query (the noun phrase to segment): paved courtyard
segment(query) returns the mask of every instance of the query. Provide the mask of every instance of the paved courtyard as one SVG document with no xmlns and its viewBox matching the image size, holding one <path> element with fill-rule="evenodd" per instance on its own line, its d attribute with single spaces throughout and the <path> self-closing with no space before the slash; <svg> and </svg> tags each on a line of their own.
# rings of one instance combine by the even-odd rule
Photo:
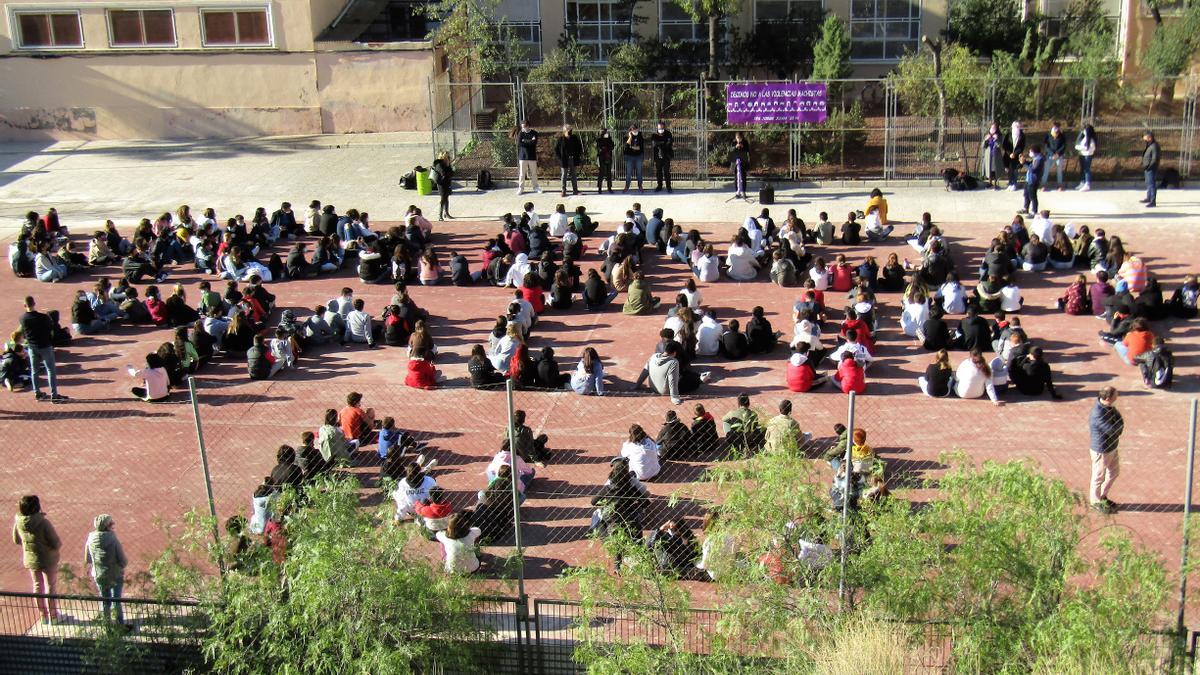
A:
<svg viewBox="0 0 1200 675">
<path fill-rule="evenodd" d="M 1128 429 L 1122 443 L 1122 473 L 1112 496 L 1126 507 L 1112 518 L 1089 514 L 1095 542 L 1110 528 L 1121 528 L 1177 566 L 1186 458 L 1188 400 L 1196 394 L 1198 324 L 1171 321 L 1155 325 L 1170 340 L 1178 361 L 1174 391 L 1151 391 L 1096 336 L 1100 321 L 1063 315 L 1050 307 L 1074 273 L 1050 272 L 1018 276 L 1026 299 L 1022 322 L 1033 340 L 1044 347 L 1065 400 L 1029 399 L 1010 392 L 1005 408 L 978 401 L 927 399 L 915 387 L 930 357 L 898 331 L 899 296 L 882 293 L 879 363 L 871 368 L 857 419 L 888 464 L 901 497 L 925 499 L 918 480 L 938 476 L 940 452 L 959 446 L 977 460 L 1028 457 L 1082 494 L 1088 479 L 1086 416 L 1096 389 L 1109 384 L 1118 387 Z M 413 138 L 367 137 L 251 140 L 240 144 L 72 144 L 0 148 L 0 230 L 7 245 L 26 210 L 56 206 L 78 240 L 109 217 L 127 234 L 138 220 L 189 203 L 195 210 L 211 206 L 222 216 L 314 200 L 370 212 L 377 226 L 399 219 L 409 202 L 436 213 L 436 199 L 398 189 L 398 176 L 429 154 Z M 22 493 L 38 493 L 64 541 L 63 561 L 80 567 L 84 537 L 95 514 L 111 512 L 136 568 L 142 568 L 164 542 L 158 521 L 176 522 L 181 511 L 204 504 L 191 408 L 184 403 L 150 406 L 129 400 L 125 367 L 170 338 L 169 330 L 121 327 L 58 350 L 60 385 L 73 402 L 57 406 L 35 403 L 30 394 L 0 392 L 0 497 L 11 506 Z M 431 325 L 448 387 L 427 393 L 404 388 L 405 357 L 401 348 L 329 350 L 303 355 L 298 368 L 268 382 L 247 382 L 244 363 L 224 360 L 201 372 L 201 410 L 220 516 L 248 509 L 253 488 L 270 469 L 279 443 L 294 443 L 351 389 L 365 393 L 367 403 L 425 439 L 441 464 L 433 474 L 461 507 L 471 502 L 503 429 L 504 395 L 463 388 L 470 346 L 484 342 L 509 293 L 498 288 L 412 287 L 413 299 L 434 316 Z M 564 369 L 572 368 L 584 346 L 595 346 L 603 359 L 615 395 L 596 400 L 567 393 L 521 392 L 516 401 L 558 454 L 533 487 L 521 512 L 526 522 L 527 574 L 546 594 L 557 571 L 586 555 L 587 498 L 599 487 L 630 423 L 638 422 L 654 434 L 671 404 L 666 398 L 624 393 L 636 379 L 666 316 L 623 316 L 618 302 L 605 312 L 548 312 L 533 334 L 532 347 L 553 346 Z M 723 243 L 760 204 L 731 200 L 724 189 L 679 186 L 673 195 L 585 195 L 564 200 L 552 191 L 518 198 L 510 187 L 480 194 L 470 187 L 455 194 L 451 206 L 458 220 L 435 224 L 435 246 L 465 251 L 474 265 L 482 241 L 499 230 L 496 217 L 530 199 L 543 215 L 559 203 L 586 206 L 608 234 L 633 200 Z M 1197 266 L 1199 201 L 1187 190 L 1163 191 L 1156 211 L 1141 209 L 1133 185 L 1043 195 L 1056 220 L 1103 227 L 1148 261 L 1169 294 Z M 883 186 L 899 235 L 928 210 L 952 240 L 960 271 L 972 270 L 992 234 L 1010 220 L 1021 199 L 1010 192 L 949 193 L 937 185 Z M 801 426 L 823 439 L 845 415 L 845 396 L 831 390 L 793 395 L 784 385 L 786 346 L 759 358 L 733 363 L 717 358 L 702 367 L 714 371 L 714 382 L 680 408 L 682 417 L 698 402 L 720 417 L 745 390 L 765 412 L 791 397 Z M 702 286 L 705 304 L 744 324 L 753 305 L 761 305 L 776 328 L 787 333 L 795 290 L 774 287 L 764 276 L 754 283 L 719 282 Z M 865 204 L 870 184 L 781 188 L 771 213 L 780 222 L 789 207 L 810 223 L 824 210 L 836 221 Z M 391 295 L 389 286 L 365 286 L 349 268 L 332 277 L 271 284 L 279 306 L 301 314 L 350 285 L 376 314 Z M 120 274 L 114 266 L 50 286 L 0 273 L 0 328 L 13 330 L 23 295 L 35 294 L 42 308 L 68 312 L 74 291 L 102 275 Z M 648 527 L 677 512 L 694 519 L 694 507 L 668 504 L 667 496 L 697 479 L 707 462 L 672 463 L 650 487 L 656 498 Z M 647 273 L 654 293 L 669 298 L 687 280 L 685 270 L 648 253 Z M 816 248 L 818 255 L 913 255 L 901 238 L 874 246 Z M 0 558 L 0 588 L 24 590 L 28 584 L 15 546 Z M 194 297 L 201 275 L 182 269 L 171 277 Z M 601 262 L 593 251 L 583 260 L 585 269 Z"/>
</svg>

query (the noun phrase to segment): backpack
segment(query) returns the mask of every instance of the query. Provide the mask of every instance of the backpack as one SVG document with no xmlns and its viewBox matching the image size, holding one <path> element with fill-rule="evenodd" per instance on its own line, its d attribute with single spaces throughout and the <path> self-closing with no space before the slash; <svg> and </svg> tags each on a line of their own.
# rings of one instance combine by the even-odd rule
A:
<svg viewBox="0 0 1200 675">
<path fill-rule="evenodd" d="M 417 190 L 416 176 L 415 172 L 411 171 L 403 175 L 400 181 L 400 183 L 405 190 Z"/>
<path fill-rule="evenodd" d="M 764 183 L 759 192 L 759 202 L 762 204 L 770 205 L 775 203 L 775 194 L 774 187 L 768 183 Z"/>
<path fill-rule="evenodd" d="M 1151 351 L 1139 360 L 1139 368 L 1146 386 L 1157 389 L 1168 389 L 1172 386 L 1174 362 L 1173 353 L 1164 346 Z"/>
<path fill-rule="evenodd" d="M 482 191 L 491 189 L 494 185 L 490 171 L 485 169 L 480 171 L 477 178 L 477 189 Z"/>
</svg>

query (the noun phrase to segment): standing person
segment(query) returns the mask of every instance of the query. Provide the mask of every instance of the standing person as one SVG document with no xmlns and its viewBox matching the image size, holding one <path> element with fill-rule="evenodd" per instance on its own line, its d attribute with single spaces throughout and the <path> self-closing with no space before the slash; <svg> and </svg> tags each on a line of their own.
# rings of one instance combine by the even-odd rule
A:
<svg viewBox="0 0 1200 675">
<path fill-rule="evenodd" d="M 538 132 L 530 127 L 524 119 L 520 124 L 520 128 L 517 134 L 518 166 L 518 178 L 517 195 L 523 194 L 526 176 L 530 178 L 532 189 L 538 193 L 542 192 L 538 182 L 537 173 L 537 152 Z"/>
<path fill-rule="evenodd" d="M 434 162 L 431 171 L 434 183 L 437 187 L 439 196 L 439 213 L 438 220 L 452 219 L 448 208 L 453 176 L 453 169 L 448 151 L 442 151 Z"/>
<path fill-rule="evenodd" d="M 1079 155 L 1081 175 L 1080 185 L 1075 189 L 1081 191 L 1090 191 L 1092 176 L 1092 162 L 1097 149 L 1097 142 L 1095 130 L 1091 124 L 1086 124 L 1077 139 L 1075 148 Z"/>
<path fill-rule="evenodd" d="M 1028 159 L 1022 157 L 1021 162 L 1026 165 L 1026 179 L 1024 191 L 1024 205 L 1019 214 L 1034 214 L 1039 212 L 1037 191 L 1040 187 L 1046 160 L 1040 145 L 1035 145 L 1031 147 Z"/>
<path fill-rule="evenodd" d="M 644 141 L 637 124 L 632 124 L 629 129 L 625 142 L 623 153 L 625 168 L 625 185 L 623 191 L 627 193 L 632 179 L 636 173 L 637 184 L 639 192 L 643 192 Z"/>
<path fill-rule="evenodd" d="M 1046 161 L 1042 179 L 1043 184 L 1049 185 L 1051 168 L 1056 171 L 1058 185 L 1057 190 L 1061 192 L 1065 190 L 1064 179 L 1064 170 L 1066 163 L 1067 144 L 1065 135 L 1059 123 L 1055 121 L 1044 139 Z"/>
<path fill-rule="evenodd" d="M 20 318 L 19 323 L 25 338 L 26 351 L 29 355 L 31 384 L 36 400 L 49 400 L 53 402 L 61 402 L 69 399 L 57 392 L 56 365 L 53 347 L 53 331 L 54 323 L 49 316 L 36 310 L 35 299 L 27 295 L 24 301 L 25 312 Z M 39 385 L 39 367 L 45 370 L 50 394 L 46 394 L 41 391 Z"/>
<path fill-rule="evenodd" d="M 655 192 L 661 192 L 665 186 L 668 193 L 672 193 L 671 180 L 671 161 L 673 157 L 673 135 L 666 127 L 664 121 L 658 121 L 655 133 L 651 135 L 652 148 L 656 174 L 656 185 Z"/>
<path fill-rule="evenodd" d="M 1091 467 L 1091 483 L 1089 493 L 1089 501 L 1093 509 L 1106 514 L 1114 513 L 1118 506 L 1107 498 L 1108 493 L 1119 473 L 1118 443 L 1124 429 L 1123 417 L 1115 406 L 1118 396 L 1116 389 L 1110 386 L 1102 388 L 1089 416 Z"/>
<path fill-rule="evenodd" d="M 55 595 L 57 591 L 57 581 L 61 542 L 53 526 L 42 511 L 39 498 L 35 495 L 26 495 L 20 498 L 13 528 L 13 543 L 23 548 L 23 565 L 30 573 L 33 583 L 33 593 L 40 595 Z M 38 597 L 37 605 L 44 624 L 52 624 L 60 618 L 56 599 Z"/>
<path fill-rule="evenodd" d="M 583 147 L 582 142 L 578 136 L 573 134 L 571 125 L 567 124 L 562 126 L 562 135 L 555 141 L 554 152 L 561 165 L 561 193 L 562 197 L 567 197 L 567 179 L 570 178 L 574 195 L 578 195 L 578 167 L 583 157 Z"/>
<path fill-rule="evenodd" d="M 608 191 L 612 195 L 612 169 L 613 155 L 615 144 L 608 129 L 603 127 L 596 142 L 596 147 L 598 162 L 598 177 L 597 188 L 598 194 L 602 194 L 607 181 Z"/>
<path fill-rule="evenodd" d="M 1146 197 L 1139 201 L 1147 207 L 1156 207 L 1157 175 L 1161 157 L 1161 150 L 1152 132 L 1147 131 L 1142 135 L 1146 145 L 1143 152 L 1142 161 L 1142 168 L 1145 177 L 1146 191 Z"/>
<path fill-rule="evenodd" d="M 746 198 L 746 184 L 750 155 L 750 144 L 741 131 L 735 132 L 734 146 L 731 157 L 734 172 L 735 186 L 735 198 Z"/>
<path fill-rule="evenodd" d="M 997 178 L 1004 164 L 1003 157 L 1003 139 L 998 124 L 992 122 L 982 142 L 982 154 L 981 169 L 982 177 L 992 189 L 998 190 Z"/>
<path fill-rule="evenodd" d="M 125 567 L 129 563 L 119 540 L 113 530 L 113 518 L 106 513 L 96 517 L 94 521 L 94 529 L 88 536 L 85 546 L 85 563 L 91 566 L 91 573 L 99 594 L 103 599 L 101 605 L 105 621 L 115 620 L 117 626 L 126 631 L 132 630 L 132 626 L 124 623 L 124 617 L 121 602 Z"/>
<path fill-rule="evenodd" d="M 1020 121 L 1013 121 L 1010 130 L 1003 138 L 1004 163 L 1008 173 L 1008 180 L 1007 191 L 1017 191 L 1017 177 L 1024 153 L 1026 140 Z"/>
</svg>

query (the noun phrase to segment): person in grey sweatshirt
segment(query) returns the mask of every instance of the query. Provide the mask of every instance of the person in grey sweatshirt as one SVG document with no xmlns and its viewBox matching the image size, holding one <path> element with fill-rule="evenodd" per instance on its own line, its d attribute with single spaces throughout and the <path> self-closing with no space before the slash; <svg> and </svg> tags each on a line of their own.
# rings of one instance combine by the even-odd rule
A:
<svg viewBox="0 0 1200 675">
<path fill-rule="evenodd" d="M 700 373 L 682 367 L 678 358 L 680 344 L 669 340 L 663 347 L 663 351 L 655 353 L 648 361 L 647 368 L 651 385 L 655 392 L 661 395 L 669 395 L 673 404 L 677 405 L 682 402 L 680 395 L 692 392 L 698 389 L 701 383 L 707 382 L 710 375 L 708 372 Z"/>
<path fill-rule="evenodd" d="M 85 546 L 85 562 L 91 566 L 91 572 L 102 599 L 102 611 L 106 621 L 112 620 L 114 609 L 116 624 L 126 630 L 130 630 L 131 626 L 125 623 L 120 601 L 124 582 L 124 571 L 128 561 L 119 540 L 113 530 L 113 518 L 107 514 L 101 514 L 94 519 L 94 529 L 88 536 Z"/>
</svg>

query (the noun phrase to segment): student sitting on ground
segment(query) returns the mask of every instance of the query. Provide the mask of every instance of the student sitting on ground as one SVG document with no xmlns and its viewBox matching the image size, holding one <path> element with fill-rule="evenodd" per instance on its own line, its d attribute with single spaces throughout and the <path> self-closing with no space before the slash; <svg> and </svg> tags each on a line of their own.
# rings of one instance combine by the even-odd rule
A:
<svg viewBox="0 0 1200 675">
<path fill-rule="evenodd" d="M 918 386 L 925 395 L 932 397 L 947 397 L 954 386 L 954 371 L 951 365 L 948 351 L 944 348 L 937 351 L 932 362 L 927 368 L 924 375 L 918 378 Z"/>
<path fill-rule="evenodd" d="M 628 460 L 630 470 L 642 481 L 652 480 L 661 470 L 659 454 L 660 449 L 657 443 L 649 437 L 640 425 L 635 424 L 630 427 L 628 440 L 621 445 L 620 456 Z"/>
<path fill-rule="evenodd" d="M 793 353 L 789 359 L 786 374 L 786 383 L 789 390 L 797 392 L 806 392 L 821 386 L 827 381 L 827 377 L 816 373 L 813 363 L 809 358 L 810 348 L 809 343 L 802 341 L 793 346 Z"/>
<path fill-rule="evenodd" d="M 997 406 L 1004 404 L 999 400 L 993 379 L 993 373 L 992 368 L 979 350 L 975 348 L 968 357 L 962 361 L 955 373 L 955 385 L 954 390 L 958 397 L 966 399 L 980 398 L 986 393 L 989 399 Z"/>
<path fill-rule="evenodd" d="M 430 359 L 428 359 L 426 350 L 422 348 L 413 350 L 408 362 L 405 383 L 409 387 L 428 390 L 437 387 L 438 373 Z"/>
<path fill-rule="evenodd" d="M 146 354 L 144 369 L 136 369 L 131 365 L 127 367 L 127 371 L 131 377 L 142 380 L 144 386 L 132 388 L 131 392 L 136 398 L 148 402 L 157 402 L 166 400 L 169 396 L 169 377 L 163 365 L 162 361 L 156 353 Z"/>
<path fill-rule="evenodd" d="M 837 372 L 832 376 L 833 384 L 840 388 L 842 392 L 848 394 L 852 391 L 858 394 L 864 394 L 866 389 L 865 373 L 863 367 L 856 362 L 853 351 L 842 351 Z"/>
</svg>

